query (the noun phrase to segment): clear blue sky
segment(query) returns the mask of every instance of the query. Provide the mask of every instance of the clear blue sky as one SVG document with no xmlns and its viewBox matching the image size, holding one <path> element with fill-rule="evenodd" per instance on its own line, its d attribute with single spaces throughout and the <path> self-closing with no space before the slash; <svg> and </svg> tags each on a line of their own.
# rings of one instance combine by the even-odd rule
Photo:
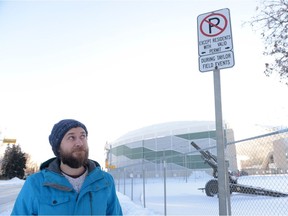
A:
<svg viewBox="0 0 288 216">
<path fill-rule="evenodd" d="M 76 1 L 0 1 L 0 90 L 1 94 L 0 127 L 3 135 L 15 137 L 23 149 L 38 161 L 48 159 L 52 154 L 48 140 L 48 136 L 54 123 L 63 118 L 75 118 L 85 123 L 89 131 L 89 141 L 92 157 L 103 164 L 104 158 L 104 146 L 106 141 L 111 141 L 128 132 L 148 125 L 172 121 L 191 120 L 214 120 L 213 72 L 200 73 L 198 68 L 197 15 L 224 8 L 230 8 L 235 60 L 235 66 L 221 71 L 223 120 L 230 122 L 239 138 L 251 125 L 287 125 L 287 86 L 278 82 L 276 78 L 267 78 L 263 73 L 264 66 L 263 45 L 259 33 L 253 32 L 249 26 L 242 27 L 243 21 L 249 20 L 255 13 L 256 1 L 248 0 L 229 0 L 140 1 L 135 0 L 123 1 Z"/>
</svg>

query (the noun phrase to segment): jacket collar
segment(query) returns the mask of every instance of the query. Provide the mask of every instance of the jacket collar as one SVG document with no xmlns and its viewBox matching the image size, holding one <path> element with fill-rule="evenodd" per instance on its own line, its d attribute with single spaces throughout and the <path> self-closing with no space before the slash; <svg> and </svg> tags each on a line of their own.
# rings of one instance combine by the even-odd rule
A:
<svg viewBox="0 0 288 216">
<path fill-rule="evenodd" d="M 49 170 L 57 173 L 61 173 L 60 166 L 60 162 L 59 158 L 55 157 L 54 158 L 50 158 L 50 159 L 44 162 L 40 165 L 40 170 L 48 169 Z M 88 173 L 89 173 L 97 167 L 100 167 L 100 164 L 98 162 L 89 159 L 88 162 L 87 166 L 88 168 Z"/>
<path fill-rule="evenodd" d="M 72 191 L 73 189 L 71 185 L 68 181 L 62 174 L 60 168 L 60 160 L 57 158 L 52 158 L 48 160 L 41 164 L 40 168 L 43 173 L 45 179 L 43 183 L 44 186 L 48 186 L 54 188 L 64 191 Z M 97 181 L 98 181 L 102 182 L 98 184 L 103 185 L 97 187 L 108 187 L 106 186 L 110 183 L 106 181 L 102 181 L 100 180 L 104 180 L 104 173 L 101 171 L 100 166 L 97 162 L 92 160 L 88 160 L 88 165 L 87 163 L 88 170 L 88 174 L 82 186 L 82 187 L 85 192 L 85 188 L 89 185 Z"/>
</svg>

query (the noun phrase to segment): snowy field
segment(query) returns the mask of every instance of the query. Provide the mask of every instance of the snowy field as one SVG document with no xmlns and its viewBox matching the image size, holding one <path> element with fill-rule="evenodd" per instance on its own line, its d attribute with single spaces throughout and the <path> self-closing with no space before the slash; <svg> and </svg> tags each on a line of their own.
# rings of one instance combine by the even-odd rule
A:
<svg viewBox="0 0 288 216">
<path fill-rule="evenodd" d="M 141 182 L 134 180 L 133 185 L 133 201 L 131 201 L 131 187 L 125 187 L 125 192 L 120 190 L 118 194 L 123 210 L 124 215 L 164 215 L 166 210 L 166 215 L 218 215 L 218 197 L 207 197 L 204 192 L 198 189 L 204 187 L 209 177 L 205 176 L 197 175 L 189 178 L 187 182 L 183 179 L 167 179 L 166 190 L 166 208 L 164 208 L 164 193 L 163 180 L 159 179 L 149 180 L 145 186 L 145 200 L 146 208 L 142 207 L 144 202 L 142 192 L 143 186 Z M 288 197 L 276 197 L 260 196 L 247 194 L 233 193 L 231 196 L 231 211 L 232 215 L 288 215 Z M 15 199 L 24 182 L 23 180 L 15 179 L 7 181 L 0 181 L 0 216 L 10 215 Z M 288 175 L 272 176 L 245 176 L 239 178 L 238 183 L 257 186 L 275 190 L 286 193 L 288 193 Z"/>
<path fill-rule="evenodd" d="M 219 215 L 218 202 L 218 197 L 209 197 L 201 190 L 198 188 L 203 188 L 207 182 L 212 177 L 200 172 L 195 172 L 194 175 L 190 176 L 187 181 L 183 178 L 167 179 L 166 192 L 166 210 L 164 208 L 164 188 L 163 180 L 147 180 L 147 184 L 145 186 L 145 198 L 146 208 L 154 211 L 154 214 L 161 215 L 165 215 L 165 210 L 167 215 Z M 288 197 L 275 197 L 254 195 L 250 194 L 232 193 L 231 198 L 231 215 L 262 215 L 288 215 Z M 243 176 L 238 179 L 238 183 L 241 184 L 273 190 L 288 194 L 288 175 L 267 175 L 263 176 Z M 143 204 L 143 184 L 140 178 L 138 182 L 134 178 L 133 185 L 133 201 L 141 207 Z M 125 194 L 122 186 L 119 187 L 121 193 L 131 197 L 131 184 L 129 185 L 129 181 L 127 178 L 126 181 Z"/>
</svg>

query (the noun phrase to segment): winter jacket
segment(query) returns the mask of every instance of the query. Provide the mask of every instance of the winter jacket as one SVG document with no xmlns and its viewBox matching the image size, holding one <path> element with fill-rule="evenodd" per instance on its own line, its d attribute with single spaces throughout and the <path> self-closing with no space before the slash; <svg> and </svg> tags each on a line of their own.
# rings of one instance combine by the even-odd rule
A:
<svg viewBox="0 0 288 216">
<path fill-rule="evenodd" d="M 79 193 L 77 193 L 67 179 L 61 174 L 60 168 L 60 163 L 58 159 L 54 158 L 49 160 L 42 164 L 39 172 L 28 177 L 23 186 L 17 198 L 11 215 L 122 215 L 122 211 L 115 189 L 114 180 L 110 174 L 102 170 L 97 162 L 89 160 L 88 167 L 88 173 Z"/>
</svg>

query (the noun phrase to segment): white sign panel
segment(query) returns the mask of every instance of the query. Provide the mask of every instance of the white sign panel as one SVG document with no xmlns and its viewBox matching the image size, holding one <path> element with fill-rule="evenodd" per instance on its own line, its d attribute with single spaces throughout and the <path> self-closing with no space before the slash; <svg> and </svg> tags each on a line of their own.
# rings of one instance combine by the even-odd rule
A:
<svg viewBox="0 0 288 216">
<path fill-rule="evenodd" d="M 229 51 L 233 49 L 232 36 L 231 31 L 230 16 L 229 9 L 224 9 L 212 12 L 204 14 L 198 16 L 197 20 L 198 30 L 198 46 L 199 56 L 219 53 L 220 52 Z"/>
<path fill-rule="evenodd" d="M 224 52 L 212 55 L 200 56 L 199 59 L 199 71 L 203 72 L 212 71 L 216 68 L 218 69 L 222 69 L 229 68 L 234 66 L 234 55 L 232 51 L 227 51 L 225 52 Z"/>
<path fill-rule="evenodd" d="M 228 8 L 203 14 L 202 14 L 197 17 L 198 33 L 198 44 L 199 66 L 199 70 L 202 72 L 211 71 L 216 68 L 221 69 L 232 67 L 234 66 L 234 62 L 233 45 L 231 29 L 230 12 Z M 224 55 L 225 59 L 222 59 Z"/>
</svg>

